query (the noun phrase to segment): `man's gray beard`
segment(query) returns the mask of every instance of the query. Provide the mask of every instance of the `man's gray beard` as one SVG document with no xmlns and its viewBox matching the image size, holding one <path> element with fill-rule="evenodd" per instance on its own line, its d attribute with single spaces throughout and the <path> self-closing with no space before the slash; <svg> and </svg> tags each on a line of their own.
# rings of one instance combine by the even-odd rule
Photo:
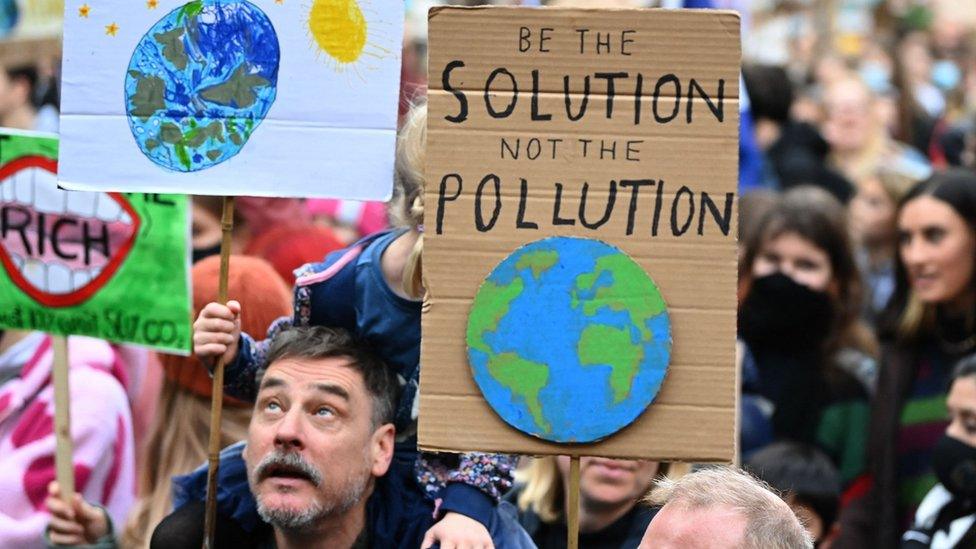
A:
<svg viewBox="0 0 976 549">
<path fill-rule="evenodd" d="M 300 532 L 310 530 L 318 520 L 326 516 L 343 514 L 348 511 L 359 502 L 366 490 L 370 475 L 363 475 L 357 480 L 348 485 L 344 491 L 335 493 L 335 502 L 329 506 L 322 505 L 318 500 L 313 500 L 312 504 L 303 510 L 292 509 L 268 508 L 264 503 L 261 497 L 257 497 L 257 511 L 262 520 L 276 528 L 283 530 Z M 263 459 L 261 463 L 255 468 L 255 472 L 259 471 L 262 465 L 284 456 L 293 459 L 292 455 L 307 464 L 298 454 L 287 454 L 275 450 Z M 252 494 L 256 493 L 254 480 L 249 474 L 249 481 Z M 319 476 L 319 484 L 323 482 Z"/>
</svg>

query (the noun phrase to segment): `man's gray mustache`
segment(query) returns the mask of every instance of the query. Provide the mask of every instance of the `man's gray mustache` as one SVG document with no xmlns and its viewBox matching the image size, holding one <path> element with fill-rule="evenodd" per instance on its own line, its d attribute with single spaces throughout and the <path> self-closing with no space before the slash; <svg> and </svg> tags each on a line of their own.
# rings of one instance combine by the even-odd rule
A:
<svg viewBox="0 0 976 549">
<path fill-rule="evenodd" d="M 321 485 L 323 481 L 322 474 L 312 465 L 306 461 L 300 454 L 293 452 L 283 452 L 279 450 L 275 450 L 265 456 L 257 466 L 254 473 L 255 477 L 258 481 L 264 480 L 276 472 L 276 469 L 283 469 L 290 473 L 296 473 L 307 478 L 313 485 L 317 487 Z"/>
</svg>

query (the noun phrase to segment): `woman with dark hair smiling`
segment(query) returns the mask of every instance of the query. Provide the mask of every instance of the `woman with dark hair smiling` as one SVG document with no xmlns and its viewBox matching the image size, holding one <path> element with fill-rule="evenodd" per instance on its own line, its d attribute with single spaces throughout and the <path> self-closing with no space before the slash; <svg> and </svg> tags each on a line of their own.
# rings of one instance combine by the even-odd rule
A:
<svg viewBox="0 0 976 549">
<path fill-rule="evenodd" d="M 884 353 L 873 411 L 869 447 L 870 481 L 843 518 L 842 537 L 837 547 L 896 546 L 914 511 L 937 481 L 932 465 L 934 448 L 947 427 L 945 390 L 951 377 L 952 365 L 964 356 L 976 351 L 976 277 L 973 270 L 976 259 L 976 175 L 967 171 L 951 171 L 936 175 L 912 189 L 901 201 L 897 215 L 899 260 L 895 294 L 881 322 Z"/>
</svg>

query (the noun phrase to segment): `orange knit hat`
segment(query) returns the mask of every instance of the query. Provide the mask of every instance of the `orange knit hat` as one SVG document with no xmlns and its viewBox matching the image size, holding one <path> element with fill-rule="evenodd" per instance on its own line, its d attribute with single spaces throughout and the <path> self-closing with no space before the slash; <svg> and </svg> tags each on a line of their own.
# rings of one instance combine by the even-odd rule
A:
<svg viewBox="0 0 976 549">
<path fill-rule="evenodd" d="M 231 255 L 228 282 L 228 297 L 240 302 L 242 307 L 242 330 L 258 339 L 263 339 L 270 324 L 279 317 L 292 315 L 291 296 L 284 282 L 272 266 L 262 259 L 247 256 Z M 193 355 L 186 357 L 161 353 L 160 357 L 167 378 L 193 393 L 209 398 L 211 394 L 212 380 L 205 366 Z M 220 256 L 210 256 L 196 263 L 192 269 L 194 318 L 206 304 L 218 300 Z M 250 405 L 229 397 L 225 397 L 224 404 Z"/>
</svg>

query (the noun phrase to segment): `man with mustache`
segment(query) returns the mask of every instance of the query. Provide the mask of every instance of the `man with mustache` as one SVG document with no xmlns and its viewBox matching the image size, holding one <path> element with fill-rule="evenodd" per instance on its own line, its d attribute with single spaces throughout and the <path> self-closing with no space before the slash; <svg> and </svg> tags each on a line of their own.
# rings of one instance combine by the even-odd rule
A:
<svg viewBox="0 0 976 549">
<path fill-rule="evenodd" d="M 226 507 L 219 509 L 216 532 L 216 547 L 252 547 L 257 549 L 396 547 L 417 546 L 433 520 L 433 510 L 416 486 L 402 481 L 411 475 L 386 475 L 391 467 L 408 467 L 394 458 L 394 414 L 399 387 L 394 372 L 344 331 L 312 327 L 290 329 L 278 335 L 269 351 L 268 368 L 260 377 L 258 394 L 243 453 L 249 485 L 263 523 L 253 528 L 244 527 L 237 516 L 228 516 Z M 202 539 L 203 502 L 185 505 L 165 519 L 152 535 L 151 547 L 199 547 Z"/>
<path fill-rule="evenodd" d="M 273 527 L 277 547 L 346 547 L 367 546 L 366 503 L 376 480 L 387 472 L 393 456 L 394 428 L 392 421 L 399 386 L 392 371 L 373 356 L 356 347 L 348 337 L 327 329 L 286 331 L 270 350 L 268 369 L 261 379 L 244 455 L 248 471 L 248 481 L 262 519 Z"/>
</svg>

